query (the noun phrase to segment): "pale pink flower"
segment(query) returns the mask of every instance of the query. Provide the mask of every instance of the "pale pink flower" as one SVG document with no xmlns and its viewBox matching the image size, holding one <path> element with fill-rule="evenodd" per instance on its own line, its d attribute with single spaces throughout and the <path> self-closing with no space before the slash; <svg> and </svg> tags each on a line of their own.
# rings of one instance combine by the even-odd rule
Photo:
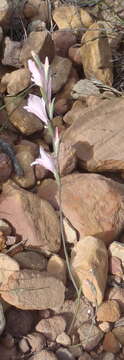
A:
<svg viewBox="0 0 124 360">
<path fill-rule="evenodd" d="M 56 173 L 56 162 L 54 157 L 46 152 L 41 146 L 40 148 L 40 157 L 35 160 L 35 161 L 31 163 L 31 166 L 36 165 L 40 165 L 44 167 L 50 171 L 55 175 Z"/>
<path fill-rule="evenodd" d="M 35 84 L 41 88 L 41 90 L 45 91 L 45 95 L 47 95 L 48 102 L 52 101 L 51 100 L 51 79 L 49 61 L 47 56 L 45 59 L 45 64 L 42 64 L 37 56 L 34 52 L 32 52 L 32 56 L 34 57 L 35 62 L 30 59 L 29 61 L 28 59 L 28 66 L 30 71 L 32 75 L 31 79 Z M 36 65 L 35 63 L 36 61 Z"/>
<path fill-rule="evenodd" d="M 24 107 L 25 111 L 26 109 L 27 111 L 32 113 L 38 117 L 47 125 L 49 121 L 46 110 L 44 99 L 32 94 L 30 94 L 28 98 L 28 102 L 27 106 Z"/>
</svg>

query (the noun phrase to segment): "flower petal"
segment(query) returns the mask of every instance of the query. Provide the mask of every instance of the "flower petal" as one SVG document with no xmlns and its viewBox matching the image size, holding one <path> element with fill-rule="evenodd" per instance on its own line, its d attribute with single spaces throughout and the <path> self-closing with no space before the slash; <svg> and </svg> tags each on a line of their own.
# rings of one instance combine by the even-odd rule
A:
<svg viewBox="0 0 124 360">
<path fill-rule="evenodd" d="M 40 149 L 40 157 L 35 160 L 35 161 L 31 163 L 31 166 L 36 165 L 41 165 L 50 171 L 55 175 L 56 174 L 56 170 L 55 161 L 53 157 L 45 151 L 44 150 L 41 146 Z"/>
<path fill-rule="evenodd" d="M 32 94 L 30 94 L 28 100 L 28 104 L 23 108 L 25 109 L 29 112 L 33 113 L 34 114 L 38 117 L 46 124 L 48 124 L 49 121 L 46 111 L 44 99 Z"/>
<path fill-rule="evenodd" d="M 31 80 L 38 86 L 42 88 L 44 88 L 45 84 L 45 77 L 44 70 L 42 64 L 41 66 L 38 70 L 38 68 L 34 61 L 33 62 L 30 58 L 28 61 L 28 66 L 30 71 L 32 75 L 32 76 Z"/>
</svg>

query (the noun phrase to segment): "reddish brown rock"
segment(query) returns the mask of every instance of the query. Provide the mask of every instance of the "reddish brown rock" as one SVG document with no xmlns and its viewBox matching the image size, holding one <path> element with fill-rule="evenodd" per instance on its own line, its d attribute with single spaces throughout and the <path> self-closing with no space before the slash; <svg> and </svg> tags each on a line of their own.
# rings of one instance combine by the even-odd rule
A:
<svg viewBox="0 0 124 360">
<path fill-rule="evenodd" d="M 108 257 L 107 250 L 103 241 L 94 237 L 89 236 L 89 237 L 80 238 L 80 239 L 77 243 L 72 250 L 71 259 L 71 266 L 72 272 L 78 287 L 82 286 L 82 291 L 85 297 L 91 302 L 95 305 L 100 305 L 103 300 L 106 285 L 108 268 Z"/>
<path fill-rule="evenodd" d="M 104 333 L 96 326 L 92 324 L 89 322 L 90 323 L 86 323 L 81 326 L 80 327 L 78 330 L 79 337 L 81 342 L 84 349 L 89 351 L 95 348 L 103 337 Z M 89 338 L 88 336 L 89 333 Z M 88 342 L 87 340 L 88 337 Z"/>
<path fill-rule="evenodd" d="M 58 252 L 60 248 L 60 231 L 59 220 L 53 208 L 47 201 L 40 199 L 37 195 L 27 191 L 20 188 L 13 182 L 9 182 L 4 185 L 3 192 L 1 195 L 1 217 L 5 218 L 6 213 L 6 220 L 16 229 L 16 233 L 21 236 L 23 240 L 26 240 L 26 246 L 28 246 L 42 249 L 42 251 L 47 252 Z"/>
<path fill-rule="evenodd" d="M 121 311 L 123 314 L 124 310 L 124 288 L 114 287 L 108 291 L 106 295 L 106 298 L 110 300 L 117 300 L 120 306 Z"/>
<path fill-rule="evenodd" d="M 63 141 L 71 145 L 76 148 L 77 156 L 80 162 L 80 166 L 83 170 L 86 169 L 91 172 L 110 171 L 123 171 L 124 165 L 124 147 L 123 136 L 122 136 L 124 129 L 123 115 L 124 111 L 124 100 L 122 97 L 121 99 L 103 100 L 101 104 L 95 108 L 90 110 L 90 106 L 85 113 L 82 107 L 82 113 L 81 111 L 81 107 L 76 109 L 71 114 L 73 124 L 66 130 L 63 136 Z"/>
<path fill-rule="evenodd" d="M 40 198 L 46 200 L 52 205 L 54 209 L 59 209 L 59 207 L 57 203 L 57 201 L 55 197 L 55 196 L 57 192 L 57 185 L 55 180 L 54 179 L 46 178 L 48 179 L 44 179 L 37 187 L 37 193 Z"/>
<path fill-rule="evenodd" d="M 109 272 L 114 275 L 116 275 L 122 277 L 123 277 L 124 272 L 123 269 L 121 260 L 117 257 L 115 256 L 109 256 Z"/>
<path fill-rule="evenodd" d="M 110 301 L 103 302 L 100 306 L 97 311 L 97 320 L 100 321 L 105 321 L 114 322 L 118 320 L 119 320 L 119 319 L 121 315 L 120 308 L 118 302 L 115 300 L 108 300 Z"/>
<path fill-rule="evenodd" d="M 104 351 L 110 352 L 111 353 L 115 353 L 119 352 L 120 348 L 120 346 L 119 342 L 114 335 L 114 333 L 112 332 L 110 332 L 106 334 L 103 342 L 103 347 Z"/>
<path fill-rule="evenodd" d="M 93 174 L 83 174 L 73 173 L 72 175 L 68 175 L 62 178 L 62 205 L 63 213 L 71 223 L 79 232 L 81 236 L 86 236 L 91 235 L 101 239 L 108 245 L 113 241 L 123 228 L 123 207 L 124 189 L 123 185 L 116 182 L 101 175 Z"/>
<path fill-rule="evenodd" d="M 77 65 L 81 65 L 82 63 L 81 59 L 80 48 L 78 44 L 77 43 L 77 47 L 76 45 L 70 47 L 68 53 L 68 55 L 70 59 L 73 63 Z"/>
<path fill-rule="evenodd" d="M 61 315 L 59 316 L 56 315 L 51 318 L 47 319 L 42 319 L 36 326 L 36 331 L 40 332 L 44 334 L 46 338 L 52 341 L 55 341 L 57 336 L 62 333 L 65 329 L 66 325 L 66 323 L 64 319 Z"/>
<path fill-rule="evenodd" d="M 68 56 L 68 51 L 70 47 L 76 43 L 76 35 L 71 31 L 57 30 L 53 32 L 53 39 L 55 47 L 56 54 L 59 56 L 66 57 Z"/>
</svg>

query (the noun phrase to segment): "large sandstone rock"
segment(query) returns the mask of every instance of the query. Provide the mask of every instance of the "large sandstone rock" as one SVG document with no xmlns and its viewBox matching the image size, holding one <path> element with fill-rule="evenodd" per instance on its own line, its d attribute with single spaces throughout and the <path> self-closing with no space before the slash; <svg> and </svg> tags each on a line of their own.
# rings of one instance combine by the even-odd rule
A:
<svg viewBox="0 0 124 360">
<path fill-rule="evenodd" d="M 105 35 L 105 31 L 104 26 L 102 22 L 93 23 L 82 38 L 82 46 L 80 49 L 80 51 L 82 59 L 82 63 L 84 71 L 85 74 L 88 79 L 95 77 L 96 79 L 100 80 L 104 83 L 111 86 L 113 81 L 112 66 L 112 56 L 110 48 L 107 37 Z"/>
<path fill-rule="evenodd" d="M 103 241 L 94 237 L 88 236 L 90 237 L 85 237 L 80 239 L 78 243 L 75 245 L 72 251 L 71 262 L 71 266 L 73 274 L 75 278 L 78 283 L 78 285 L 82 287 L 83 294 L 87 297 L 89 301 L 94 303 L 96 306 L 100 305 L 103 300 L 104 294 L 105 289 L 106 285 L 108 269 L 108 257 L 107 250 Z"/>
<path fill-rule="evenodd" d="M 84 27 L 88 27 L 93 23 L 92 16 L 86 11 L 77 7 L 72 5 L 68 6 L 64 5 L 65 6 L 60 6 L 56 8 L 53 12 L 53 18 L 59 29 L 76 29 Z"/>
<path fill-rule="evenodd" d="M 6 85 L 8 94 L 11 95 L 15 95 L 22 91 L 30 85 L 30 80 L 31 76 L 29 70 L 27 69 L 22 68 L 11 72 L 4 75 L 1 81 L 1 85 L 4 86 Z M 18 78 L 18 82 L 17 80 Z"/>
<path fill-rule="evenodd" d="M 24 109 L 24 105 L 25 107 L 27 104 L 27 100 L 20 97 L 15 97 L 17 98 L 12 101 L 9 97 L 6 97 L 5 100 L 6 108 L 9 118 L 10 123 L 19 130 L 22 134 L 26 135 L 30 135 L 38 131 L 40 131 L 43 129 L 43 125 L 40 119 L 33 114 Z"/>
<path fill-rule="evenodd" d="M 95 174 L 84 174 L 74 173 L 62 178 L 62 205 L 63 213 L 71 223 L 79 232 L 81 236 L 85 236 L 90 235 L 95 236 L 102 239 L 107 245 L 112 242 L 124 227 L 123 216 L 124 218 L 124 186 L 116 182 L 101 175 Z"/>
<path fill-rule="evenodd" d="M 58 252 L 60 245 L 60 233 L 59 220 L 54 210 L 50 204 L 46 201 L 38 198 L 37 195 L 19 188 L 13 182 L 7 182 L 3 188 L 3 192 L 0 197 L 1 209 L 1 218 L 6 218 L 7 222 L 8 220 L 16 230 L 16 233 L 21 236 L 23 240 L 27 240 L 26 242 L 26 246 L 37 247 L 41 249 L 45 252 Z"/>
<path fill-rule="evenodd" d="M 124 125 L 123 116 L 124 118 L 124 100 L 122 97 L 121 99 L 105 100 L 98 106 L 93 110 L 86 110 L 85 114 L 82 107 L 82 114 L 80 107 L 78 113 L 78 107 L 76 108 L 77 114 L 75 113 L 74 117 L 74 121 L 71 127 L 65 131 L 63 138 L 63 142 L 67 143 L 73 146 L 77 151 L 77 155 L 80 162 L 80 166 L 94 172 L 105 171 L 124 171 L 124 143 L 123 139 Z M 72 120 L 73 122 L 73 112 L 71 112 Z"/>
<path fill-rule="evenodd" d="M 33 270 L 20 270 L 20 271 L 13 273 L 9 278 L 6 284 L 3 283 L 2 289 L 0 290 L 2 298 L 8 303 L 14 306 L 23 310 L 42 310 L 46 309 L 59 310 L 62 305 L 63 305 L 64 299 L 65 288 L 62 282 L 58 279 L 50 275 L 46 272 L 42 272 Z"/>
</svg>

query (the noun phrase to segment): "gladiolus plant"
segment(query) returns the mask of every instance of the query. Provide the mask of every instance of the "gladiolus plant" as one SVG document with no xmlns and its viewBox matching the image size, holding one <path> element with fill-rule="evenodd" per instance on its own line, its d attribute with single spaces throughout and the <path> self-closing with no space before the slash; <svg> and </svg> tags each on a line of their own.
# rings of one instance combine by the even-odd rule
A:
<svg viewBox="0 0 124 360">
<path fill-rule="evenodd" d="M 63 244 L 66 261 L 70 277 L 78 295 L 79 291 L 71 272 L 70 267 L 68 256 L 66 249 L 65 242 L 64 231 L 63 218 L 61 206 L 61 180 L 59 170 L 59 163 L 58 159 L 60 140 L 57 126 L 54 130 L 52 123 L 54 108 L 54 99 L 52 99 L 51 82 L 51 75 L 49 61 L 47 56 L 45 60 L 45 64 L 42 64 L 36 54 L 32 52 L 33 60 L 28 60 L 28 66 L 32 75 L 31 80 L 40 88 L 42 98 L 35 95 L 30 94 L 28 100 L 27 106 L 24 107 L 27 111 L 32 113 L 39 117 L 39 118 L 44 124 L 44 126 L 48 128 L 48 131 L 52 139 L 53 151 L 51 155 L 40 146 L 40 156 L 30 166 L 37 165 L 41 165 L 53 173 L 57 183 L 59 192 L 60 217 L 60 226 Z"/>
</svg>

